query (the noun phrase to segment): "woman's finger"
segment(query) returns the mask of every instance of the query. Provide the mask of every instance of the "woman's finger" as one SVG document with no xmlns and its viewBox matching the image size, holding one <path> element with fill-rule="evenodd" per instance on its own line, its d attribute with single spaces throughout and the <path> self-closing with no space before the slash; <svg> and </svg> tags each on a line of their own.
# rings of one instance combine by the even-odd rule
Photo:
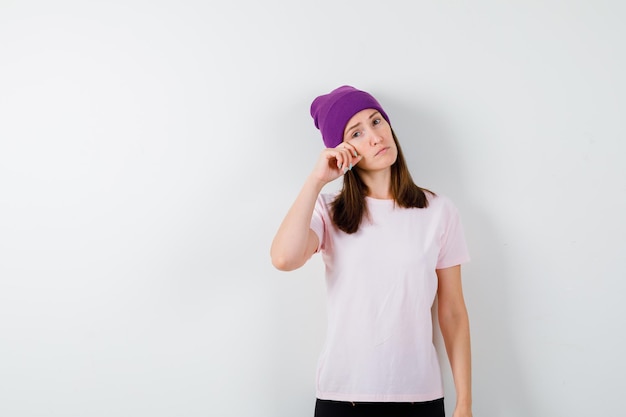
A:
<svg viewBox="0 0 626 417">
<path fill-rule="evenodd" d="M 354 159 L 357 155 L 356 149 L 352 145 L 347 142 L 343 142 L 333 149 L 339 152 L 342 157 L 342 166 L 338 165 L 340 169 L 343 169 L 344 173 L 351 169 L 354 165 L 355 162 Z"/>
<path fill-rule="evenodd" d="M 347 149 L 350 153 L 352 156 L 357 157 L 358 155 L 356 148 L 348 141 L 344 142 L 338 145 L 338 148 L 345 149 Z"/>
<path fill-rule="evenodd" d="M 342 148 L 338 148 L 339 155 L 341 155 L 341 159 L 342 165 L 338 168 L 342 169 L 344 174 L 349 170 L 351 170 L 353 166 L 353 155 L 352 150 L 346 147 L 340 147 Z"/>
</svg>

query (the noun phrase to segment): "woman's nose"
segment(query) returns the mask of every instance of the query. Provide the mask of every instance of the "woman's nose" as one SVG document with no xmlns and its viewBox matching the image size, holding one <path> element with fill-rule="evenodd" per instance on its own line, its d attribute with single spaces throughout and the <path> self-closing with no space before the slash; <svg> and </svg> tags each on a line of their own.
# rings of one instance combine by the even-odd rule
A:
<svg viewBox="0 0 626 417">
<path fill-rule="evenodd" d="M 381 142 L 382 141 L 382 137 L 374 132 L 370 132 L 370 143 L 373 145 L 375 145 Z"/>
</svg>

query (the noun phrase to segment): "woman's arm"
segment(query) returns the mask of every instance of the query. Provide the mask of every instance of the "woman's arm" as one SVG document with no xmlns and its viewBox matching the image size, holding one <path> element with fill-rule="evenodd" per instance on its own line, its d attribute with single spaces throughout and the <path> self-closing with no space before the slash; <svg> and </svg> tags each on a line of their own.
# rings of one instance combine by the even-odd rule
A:
<svg viewBox="0 0 626 417">
<path fill-rule="evenodd" d="M 471 357 L 469 320 L 463 294 L 461 278 L 461 266 L 456 266 L 437 270 L 438 282 L 438 319 L 453 375 L 456 392 L 456 406 L 453 417 L 472 417 L 471 368 Z"/>
<path fill-rule="evenodd" d="M 281 224 L 273 241 L 270 252 L 273 265 L 278 269 L 284 271 L 290 271 L 301 267 L 315 252 L 319 244 L 318 237 L 310 228 L 310 224 L 317 197 L 324 184 L 309 176 L 300 192 Z"/>
<path fill-rule="evenodd" d="M 354 148 L 348 144 L 341 144 L 340 147 L 324 150 L 321 154 L 312 173 L 307 179 L 299 194 L 282 222 L 272 243 L 270 253 L 273 265 L 279 270 L 290 271 L 301 267 L 315 252 L 319 244 L 318 237 L 310 227 L 311 220 L 317 197 L 326 183 L 336 179 L 361 160 L 362 156 L 357 156 Z"/>
</svg>

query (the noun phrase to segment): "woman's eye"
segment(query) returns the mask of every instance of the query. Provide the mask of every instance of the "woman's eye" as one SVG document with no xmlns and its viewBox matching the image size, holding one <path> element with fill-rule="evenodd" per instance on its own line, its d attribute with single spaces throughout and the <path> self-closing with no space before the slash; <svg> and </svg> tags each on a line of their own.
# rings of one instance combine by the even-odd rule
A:
<svg viewBox="0 0 626 417">
<path fill-rule="evenodd" d="M 373 122 L 374 125 L 377 125 L 381 123 L 381 119 L 375 119 Z"/>
<path fill-rule="evenodd" d="M 360 136 L 361 136 L 361 132 L 360 131 L 356 131 L 352 134 L 352 138 L 356 138 Z"/>
</svg>

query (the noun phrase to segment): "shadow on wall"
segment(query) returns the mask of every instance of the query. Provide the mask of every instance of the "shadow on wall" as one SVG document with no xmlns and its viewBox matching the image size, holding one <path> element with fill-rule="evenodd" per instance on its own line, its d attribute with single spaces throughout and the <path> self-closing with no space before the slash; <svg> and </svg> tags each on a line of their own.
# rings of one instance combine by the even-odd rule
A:
<svg viewBox="0 0 626 417">
<path fill-rule="evenodd" d="M 471 236 L 468 240 L 472 246 L 473 261 L 466 269 L 465 290 L 471 322 L 474 369 L 474 384 L 475 410 L 482 415 L 495 417 L 504 415 L 524 417 L 534 415 L 531 399 L 528 394 L 531 381 L 524 379 L 527 374 L 523 371 L 521 353 L 515 343 L 516 338 L 510 305 L 513 297 L 510 282 L 512 263 L 507 259 L 505 238 L 499 235 L 497 229 L 485 211 L 470 209 L 465 212 L 466 233 Z"/>
<path fill-rule="evenodd" d="M 515 337 L 510 308 L 512 294 L 509 283 L 512 262 L 507 258 L 506 238 L 499 233 L 497 224 L 492 221 L 484 201 L 489 195 L 487 191 L 479 195 L 469 194 L 467 186 L 463 182 L 471 168 L 468 161 L 462 159 L 460 154 L 462 146 L 454 146 L 465 139 L 447 130 L 442 118 L 427 108 L 416 108 L 415 103 L 401 103 L 392 113 L 397 121 L 394 125 L 415 181 L 420 185 L 451 198 L 460 211 L 472 260 L 463 268 L 465 297 L 470 317 L 472 343 L 474 411 L 476 415 L 499 417 L 505 415 L 511 417 L 525 417 L 534 415 L 527 385 L 533 382 L 525 380 L 518 349 L 515 345 Z M 435 337 L 444 375 L 446 397 L 446 408 L 451 415 L 454 408 L 454 386 L 441 335 L 437 325 Z"/>
</svg>

